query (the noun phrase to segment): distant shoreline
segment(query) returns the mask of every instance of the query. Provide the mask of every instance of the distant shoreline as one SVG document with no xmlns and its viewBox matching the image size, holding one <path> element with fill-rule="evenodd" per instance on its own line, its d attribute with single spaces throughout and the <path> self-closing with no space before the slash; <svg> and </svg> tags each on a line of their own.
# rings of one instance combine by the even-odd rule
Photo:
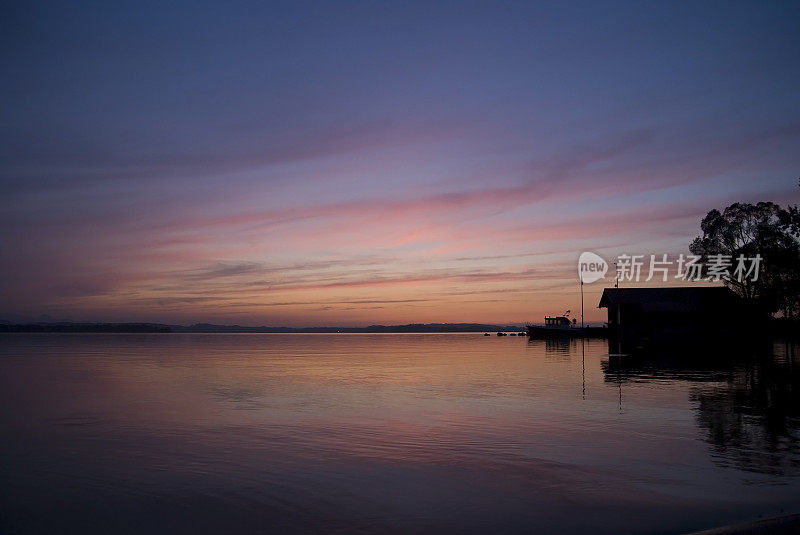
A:
<svg viewBox="0 0 800 535">
<path fill-rule="evenodd" d="M 79 322 L 60 322 L 44 323 L 17 324 L 7 323 L 0 324 L 0 333 L 24 332 L 29 333 L 201 333 L 371 333 L 434 333 L 457 332 L 521 332 L 526 329 L 521 325 L 504 325 L 465 323 L 435 323 L 431 324 L 375 325 L 364 327 L 304 327 L 300 328 L 260 326 L 252 327 L 235 325 L 197 324 L 187 326 L 150 323 L 101 323 Z"/>
<path fill-rule="evenodd" d="M 187 326 L 144 322 L 122 323 L 87 322 L 36 322 L 16 323 L 0 322 L 0 333 L 179 333 L 231 333 L 235 334 L 262 333 L 286 334 L 297 333 L 324 333 L 422 333 L 525 332 L 527 328 L 521 324 L 502 325 L 475 323 L 444 323 L 385 325 L 372 325 L 365 327 L 284 327 L 223 325 L 200 323 Z M 800 325 L 795 321 L 778 318 L 769 321 L 766 329 L 760 335 L 791 339 L 795 339 L 800 331 Z"/>
</svg>

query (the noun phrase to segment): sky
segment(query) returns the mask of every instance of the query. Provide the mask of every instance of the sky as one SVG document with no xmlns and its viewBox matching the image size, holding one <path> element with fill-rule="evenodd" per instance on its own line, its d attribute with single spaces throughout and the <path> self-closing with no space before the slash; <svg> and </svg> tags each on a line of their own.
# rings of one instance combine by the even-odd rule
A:
<svg viewBox="0 0 800 535">
<path fill-rule="evenodd" d="M 4 2 L 0 19 L 0 313 L 95 321 L 201 322 L 299 326 L 459 322 L 519 323 L 581 308 L 576 259 L 585 250 L 603 255 L 685 253 L 707 211 L 736 202 L 774 201 L 783 205 L 800 202 L 800 3 L 794 2 L 112 2 Z M 585 286 L 586 320 L 604 319 L 596 305 L 606 281 Z"/>
</svg>

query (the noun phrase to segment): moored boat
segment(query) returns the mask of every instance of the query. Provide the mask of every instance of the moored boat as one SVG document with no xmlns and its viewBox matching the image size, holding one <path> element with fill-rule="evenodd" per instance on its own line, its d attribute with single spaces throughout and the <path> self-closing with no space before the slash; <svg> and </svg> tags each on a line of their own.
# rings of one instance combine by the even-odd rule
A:
<svg viewBox="0 0 800 535">
<path fill-rule="evenodd" d="M 609 336 L 607 327 L 577 327 L 563 328 L 547 326 L 533 325 L 526 325 L 528 337 L 533 338 L 556 338 L 561 337 L 565 338 L 578 337 L 597 337 L 601 338 Z"/>
</svg>

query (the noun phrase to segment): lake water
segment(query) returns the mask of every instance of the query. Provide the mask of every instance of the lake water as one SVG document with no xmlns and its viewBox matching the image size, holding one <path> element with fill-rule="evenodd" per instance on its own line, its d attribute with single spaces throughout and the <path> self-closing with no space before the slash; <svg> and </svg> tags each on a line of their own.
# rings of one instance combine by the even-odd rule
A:
<svg viewBox="0 0 800 535">
<path fill-rule="evenodd" d="M 104 533 L 403 532 L 676 533 L 800 510 L 800 381 L 797 347 L 775 342 L 758 361 L 719 355 L 718 365 L 698 364 L 693 358 L 625 361 L 611 360 L 604 340 L 533 341 L 520 337 L 485 337 L 480 334 L 143 335 L 15 334 L 0 336 L 0 533 Z"/>
</svg>

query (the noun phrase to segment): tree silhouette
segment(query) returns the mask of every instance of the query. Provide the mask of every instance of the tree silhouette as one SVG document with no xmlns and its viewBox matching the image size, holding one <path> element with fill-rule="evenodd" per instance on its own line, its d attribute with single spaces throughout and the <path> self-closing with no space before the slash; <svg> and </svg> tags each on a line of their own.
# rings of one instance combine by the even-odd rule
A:
<svg viewBox="0 0 800 535">
<path fill-rule="evenodd" d="M 735 203 L 727 207 L 721 212 L 715 209 L 710 211 L 701 222 L 702 236 L 697 237 L 689 246 L 691 253 L 702 256 L 704 263 L 712 255 L 730 255 L 734 262 L 741 254 L 750 259 L 760 254 L 762 260 L 758 277 L 728 278 L 723 279 L 726 285 L 764 312 L 770 314 L 780 313 L 787 318 L 797 317 L 800 306 L 800 218 L 797 206 L 784 209 L 772 202 L 760 202 L 756 204 Z"/>
</svg>

